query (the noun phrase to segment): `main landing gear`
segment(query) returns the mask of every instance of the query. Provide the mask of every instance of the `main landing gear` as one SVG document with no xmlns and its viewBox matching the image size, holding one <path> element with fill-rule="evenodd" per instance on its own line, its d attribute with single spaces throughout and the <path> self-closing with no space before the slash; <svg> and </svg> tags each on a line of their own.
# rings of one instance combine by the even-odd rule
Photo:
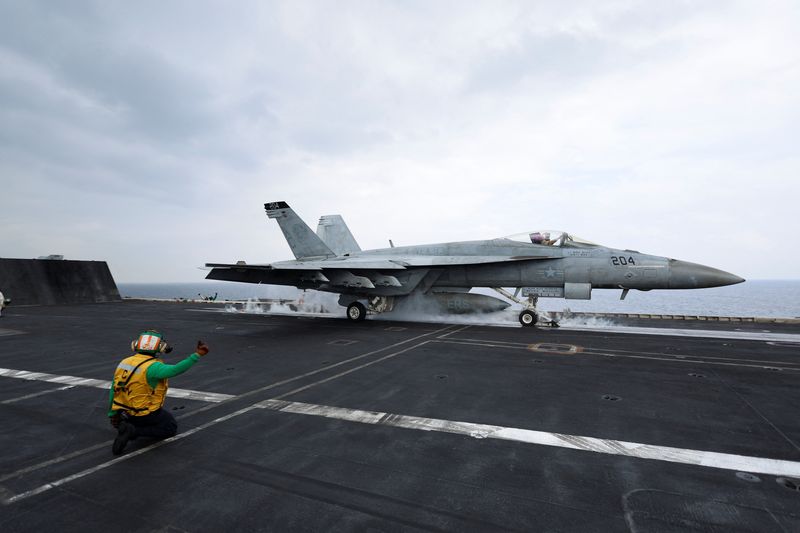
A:
<svg viewBox="0 0 800 533">
<path fill-rule="evenodd" d="M 537 313 L 536 306 L 538 300 L 538 296 L 532 294 L 527 297 L 527 301 L 518 298 L 519 288 L 512 294 L 501 288 L 492 288 L 494 290 L 509 299 L 525 307 L 519 314 L 518 318 L 520 323 L 524 327 L 532 327 L 536 325 L 540 317 Z M 552 327 L 558 327 L 558 323 L 551 318 L 544 323 Z"/>
<path fill-rule="evenodd" d="M 357 301 L 350 301 L 351 296 L 341 295 L 339 300 L 339 304 L 347 307 L 346 315 L 348 319 L 355 322 L 359 322 L 366 319 L 367 314 L 378 314 L 391 311 L 394 307 L 395 299 L 391 296 L 374 296 Z M 361 303 L 366 301 L 366 305 Z"/>
<path fill-rule="evenodd" d="M 367 313 L 366 307 L 361 303 L 356 301 L 352 303 L 347 306 L 347 317 L 350 321 L 359 322 L 365 320 Z"/>
</svg>

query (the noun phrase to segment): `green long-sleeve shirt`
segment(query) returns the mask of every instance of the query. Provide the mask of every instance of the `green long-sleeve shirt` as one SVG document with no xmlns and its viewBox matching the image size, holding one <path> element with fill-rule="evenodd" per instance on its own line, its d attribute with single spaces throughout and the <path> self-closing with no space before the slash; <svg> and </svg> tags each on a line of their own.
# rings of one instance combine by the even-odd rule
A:
<svg viewBox="0 0 800 533">
<path fill-rule="evenodd" d="M 198 353 L 192 353 L 183 360 L 173 365 L 166 364 L 158 360 L 147 368 L 146 378 L 149 386 L 153 389 L 155 389 L 159 381 L 177 376 L 185 372 L 195 364 L 201 357 Z M 114 415 L 116 411 L 110 410 L 114 400 L 114 392 L 115 382 L 112 380 L 109 399 L 109 409 L 108 416 L 110 417 Z"/>
</svg>

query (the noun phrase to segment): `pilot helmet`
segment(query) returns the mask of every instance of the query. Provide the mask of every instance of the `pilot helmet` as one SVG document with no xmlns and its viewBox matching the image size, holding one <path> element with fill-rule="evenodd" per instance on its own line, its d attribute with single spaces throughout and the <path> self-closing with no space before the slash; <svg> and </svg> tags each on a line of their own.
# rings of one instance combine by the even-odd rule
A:
<svg viewBox="0 0 800 533">
<path fill-rule="evenodd" d="M 139 335 L 139 337 L 131 342 L 131 348 L 134 352 L 146 355 L 154 355 L 162 353 L 168 353 L 172 351 L 172 347 L 163 340 L 163 335 L 159 332 L 155 330 L 146 330 Z"/>
</svg>

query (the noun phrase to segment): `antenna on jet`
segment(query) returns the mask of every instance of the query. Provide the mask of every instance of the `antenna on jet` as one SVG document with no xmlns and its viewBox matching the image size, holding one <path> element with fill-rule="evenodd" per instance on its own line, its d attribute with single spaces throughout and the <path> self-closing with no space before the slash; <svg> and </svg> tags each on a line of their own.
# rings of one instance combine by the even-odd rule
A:
<svg viewBox="0 0 800 533">
<path fill-rule="evenodd" d="M 389 243 L 391 248 L 394 248 L 395 247 L 391 239 L 389 239 Z"/>
</svg>

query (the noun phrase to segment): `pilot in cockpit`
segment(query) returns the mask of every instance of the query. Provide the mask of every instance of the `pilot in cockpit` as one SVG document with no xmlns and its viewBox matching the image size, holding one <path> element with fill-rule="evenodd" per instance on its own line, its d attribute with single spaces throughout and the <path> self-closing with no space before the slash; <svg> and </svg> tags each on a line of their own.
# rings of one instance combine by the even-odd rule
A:
<svg viewBox="0 0 800 533">
<path fill-rule="evenodd" d="M 530 239 L 533 244 L 551 246 L 555 244 L 558 240 L 558 238 L 552 239 L 550 232 L 536 232 L 529 234 Z"/>
</svg>

